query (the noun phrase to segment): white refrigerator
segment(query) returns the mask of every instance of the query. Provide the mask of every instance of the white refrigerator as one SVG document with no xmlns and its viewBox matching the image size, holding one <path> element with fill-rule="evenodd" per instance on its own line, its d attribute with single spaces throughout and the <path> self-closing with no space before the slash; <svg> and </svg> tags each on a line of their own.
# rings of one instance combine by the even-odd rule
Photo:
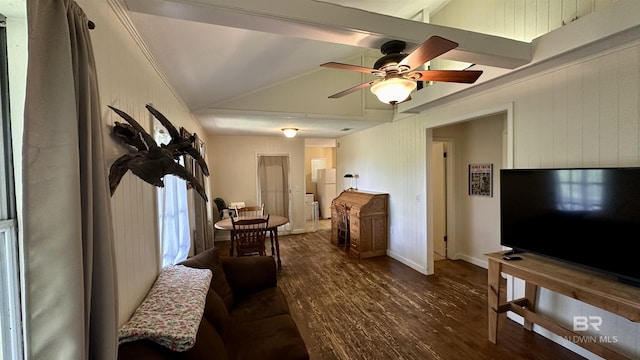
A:
<svg viewBox="0 0 640 360">
<path fill-rule="evenodd" d="M 328 168 L 326 169 L 318 169 L 316 187 L 317 185 L 317 192 L 321 219 L 327 219 L 331 217 L 331 202 L 336 196 L 336 168 Z"/>
</svg>

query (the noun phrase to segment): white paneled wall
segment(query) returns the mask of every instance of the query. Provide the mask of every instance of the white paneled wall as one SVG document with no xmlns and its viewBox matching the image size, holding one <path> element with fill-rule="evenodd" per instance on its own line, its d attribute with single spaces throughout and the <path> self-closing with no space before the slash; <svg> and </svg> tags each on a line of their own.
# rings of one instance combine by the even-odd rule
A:
<svg viewBox="0 0 640 360">
<path fill-rule="evenodd" d="M 514 101 L 514 166 L 518 168 L 559 167 L 589 167 L 640 166 L 640 43 L 636 43 L 556 68 L 534 77 L 513 83 L 425 112 L 425 120 L 437 123 L 453 118 L 463 117 L 467 113 Z M 640 325 L 566 297 L 542 291 L 539 303 L 540 309 L 571 325 L 572 315 L 602 315 L 609 334 L 618 335 L 618 342 L 615 346 L 632 358 L 640 358 Z M 559 342 L 564 342 L 559 337 L 541 331 Z M 603 239 L 603 246 L 610 246 L 611 239 Z M 575 345 L 567 345 L 575 349 Z"/>
<path fill-rule="evenodd" d="M 444 8 L 431 16 L 429 23 L 508 38 L 521 41 L 528 42 L 576 20 L 607 8 L 620 0 L 455 0 L 449 2 Z M 472 64 L 446 60 L 437 58 L 430 62 L 433 69 L 462 69 Z"/>
<path fill-rule="evenodd" d="M 488 263 L 484 254 L 501 250 L 499 222 L 495 222 L 500 213 L 499 174 L 500 169 L 504 167 L 503 160 L 503 154 L 506 148 L 502 136 L 506 125 L 505 118 L 507 113 L 501 112 L 481 117 L 476 120 L 433 129 L 433 137 L 439 139 L 450 139 L 454 144 L 455 151 L 448 155 L 450 164 L 453 168 L 452 178 L 454 195 L 448 212 L 455 211 L 454 221 L 450 222 L 451 226 L 448 233 L 448 257 L 455 259 L 461 259 L 486 268 Z M 493 175 L 492 180 L 493 196 L 468 196 L 468 164 L 489 163 L 493 165 Z"/>
<path fill-rule="evenodd" d="M 439 12 L 431 16 L 430 21 L 431 23 L 505 37 L 528 42 L 537 37 L 558 28 L 567 23 L 609 6 L 619 0 L 464 0 L 456 0 L 450 2 Z"/>
<path fill-rule="evenodd" d="M 337 161 L 339 172 L 361 170 L 360 188 L 390 192 L 391 255 L 406 263 L 425 264 L 425 229 L 415 224 L 425 224 L 425 214 L 412 214 L 418 192 L 425 188 L 425 128 L 470 118 L 487 110 L 513 103 L 513 161 L 516 168 L 556 167 L 573 166 L 579 167 L 640 166 L 640 41 L 567 64 L 530 77 L 496 87 L 425 111 L 418 116 L 401 120 L 341 138 Z M 633 358 L 640 358 L 640 325 L 609 313 L 604 313 L 604 324 L 620 335 L 615 346 Z M 565 297 L 542 291 L 540 308 L 570 325 L 572 314 L 599 315 L 604 312 Z M 479 221 L 480 215 L 471 212 L 469 221 Z M 493 227 L 498 227 L 499 220 L 497 216 L 493 220 L 482 217 L 483 221 L 494 221 Z M 611 246 L 610 239 L 603 239 L 603 246 Z M 424 206 L 415 206 L 417 212 Z"/>
<path fill-rule="evenodd" d="M 390 228 L 388 250 L 389 255 L 422 273 L 428 273 L 426 258 L 426 205 L 425 201 L 426 189 L 426 162 L 425 157 L 426 145 L 426 131 L 415 116 L 404 120 L 385 124 L 338 139 L 337 156 L 338 190 L 349 187 L 342 176 L 346 173 L 359 174 L 358 189 L 363 190 L 389 193 L 389 220 Z"/>
<path fill-rule="evenodd" d="M 358 187 L 364 190 L 389 192 L 390 196 L 390 235 L 389 254 L 422 273 L 429 273 L 427 261 L 426 150 L 429 143 L 426 129 L 435 124 L 444 124 L 487 109 L 513 103 L 514 137 L 514 163 L 516 167 L 602 166 L 640 165 L 639 105 L 640 101 L 640 44 L 633 45 L 559 67 L 545 73 L 494 88 L 426 111 L 422 114 L 341 138 L 337 150 L 338 179 L 346 172 L 359 174 Z M 177 125 L 199 134 L 205 134 L 144 54 L 112 5 L 112 0 L 77 0 L 97 26 L 92 35 L 98 69 L 105 124 L 108 132 L 116 118 L 105 105 L 110 104 L 127 112 L 149 129 L 152 123 L 144 105 L 151 102 Z M 159 269 L 156 223 L 155 188 L 128 174 L 112 199 L 120 313 L 120 323 L 125 321 L 151 285 Z M 487 1 L 468 0 L 463 11 L 478 18 L 469 19 L 460 17 L 445 19 L 446 11 L 431 19 L 434 23 L 461 24 L 482 23 L 483 30 L 522 39 L 531 39 L 572 19 L 607 6 L 616 1 L 600 0 L 523 1 L 514 0 Z M 292 177 L 294 197 L 301 207 L 295 211 L 303 215 L 304 175 L 304 147 L 274 140 L 261 144 L 266 150 L 256 148 L 250 151 L 292 152 L 292 170 L 299 166 L 301 175 Z M 626 334 L 617 345 L 633 357 L 640 358 L 640 326 L 608 314 L 604 320 L 604 324 L 614 324 L 619 334 Z M 544 294 L 540 303 L 561 319 L 576 311 L 592 311 L 568 299 Z M 219 142 L 208 147 L 209 153 L 224 154 L 227 162 L 238 144 Z M 120 145 L 107 136 L 107 166 L 125 150 Z M 498 7 L 485 13 L 470 10 L 487 5 Z M 223 173 L 219 184 L 228 183 L 235 176 Z M 533 11 L 540 16 L 527 20 Z M 255 185 L 248 184 L 249 191 L 255 192 Z M 573 309 L 560 314 L 557 309 Z M 210 166 L 215 175 L 217 166 Z"/>
<path fill-rule="evenodd" d="M 97 26 L 91 33 L 98 72 L 99 89 L 104 110 L 105 136 L 105 149 L 108 163 L 104 165 L 109 167 L 114 160 L 129 150 L 109 135 L 114 121 L 123 121 L 106 106 L 111 105 L 128 113 L 151 133 L 152 117 L 144 106 L 149 102 L 167 117 L 177 128 L 184 127 L 189 131 L 198 133 L 201 139 L 205 139 L 204 132 L 179 99 L 167 85 L 160 73 L 153 67 L 134 37 L 123 15 L 115 10 L 110 0 L 78 0 L 88 16 Z M 119 304 L 119 324 L 126 321 L 143 298 L 155 279 L 160 268 L 157 226 L 156 188 L 128 173 L 123 179 L 112 198 L 112 213 L 114 228 Z"/>
</svg>

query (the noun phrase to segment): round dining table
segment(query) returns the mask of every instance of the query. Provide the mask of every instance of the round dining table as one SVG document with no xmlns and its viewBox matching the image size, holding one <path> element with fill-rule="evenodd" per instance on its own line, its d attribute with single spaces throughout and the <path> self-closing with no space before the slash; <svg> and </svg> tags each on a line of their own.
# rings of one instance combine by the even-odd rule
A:
<svg viewBox="0 0 640 360">
<path fill-rule="evenodd" d="M 269 215 L 269 221 L 268 219 L 267 229 L 270 233 L 271 247 L 271 252 L 272 256 L 276 255 L 278 269 L 282 268 L 280 256 L 279 244 L 278 237 L 278 227 L 286 224 L 290 221 L 286 217 L 277 215 Z M 220 230 L 226 230 L 233 231 L 233 225 L 230 218 L 226 218 L 218 221 L 214 224 L 214 228 Z M 233 256 L 234 248 L 234 237 L 232 233 L 229 254 L 231 256 Z"/>
</svg>

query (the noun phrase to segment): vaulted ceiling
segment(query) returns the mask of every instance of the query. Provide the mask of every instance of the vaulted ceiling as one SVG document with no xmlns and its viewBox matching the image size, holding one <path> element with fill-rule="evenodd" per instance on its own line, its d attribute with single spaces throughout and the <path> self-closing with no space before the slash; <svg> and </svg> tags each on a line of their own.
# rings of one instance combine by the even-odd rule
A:
<svg viewBox="0 0 640 360">
<path fill-rule="evenodd" d="M 312 138 L 334 138 L 345 134 L 344 129 L 360 130 L 387 121 L 402 112 L 411 112 L 443 95 L 454 93 L 470 85 L 441 86 L 441 90 L 419 96 L 397 108 L 379 104 L 373 112 L 364 110 L 358 116 L 326 113 L 321 109 L 348 102 L 326 103 L 326 96 L 343 89 L 340 82 L 349 83 L 351 77 L 332 69 L 320 69 L 319 64 L 331 61 L 344 62 L 366 56 L 380 56 L 379 47 L 388 40 L 404 40 L 409 51 L 432 35 L 438 35 L 459 43 L 459 47 L 439 57 L 475 65 L 486 72 L 473 87 L 529 65 L 534 57 L 531 43 L 425 23 L 433 14 L 454 0 L 424 0 L 403 2 L 383 0 L 155 0 L 118 0 L 120 4 L 164 74 L 186 105 L 198 118 L 208 134 L 246 134 L 277 135 L 282 127 L 299 127 L 301 136 Z M 283 84 L 290 84 L 301 78 L 312 77 L 323 79 L 292 91 L 316 97 L 302 101 L 294 96 L 272 100 L 285 104 L 274 108 L 251 108 L 258 98 L 270 93 Z M 318 103 L 317 108 L 304 108 L 299 102 Z"/>
</svg>

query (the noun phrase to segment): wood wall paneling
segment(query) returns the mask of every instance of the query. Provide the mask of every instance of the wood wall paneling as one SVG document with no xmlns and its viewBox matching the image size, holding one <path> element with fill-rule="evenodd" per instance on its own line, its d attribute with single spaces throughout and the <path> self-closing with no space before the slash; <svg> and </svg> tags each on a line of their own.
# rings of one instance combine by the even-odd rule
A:
<svg viewBox="0 0 640 360">
<path fill-rule="evenodd" d="M 551 72 L 556 80 L 549 82 L 539 81 L 544 75 L 488 93 L 482 96 L 486 106 L 501 102 L 508 98 L 514 100 L 515 113 L 514 118 L 515 143 L 514 162 L 516 167 L 539 167 L 549 164 L 553 166 L 603 166 L 638 166 L 638 130 L 639 126 L 638 109 L 638 63 L 631 60 L 612 62 L 611 57 L 629 56 L 633 60 L 637 55 L 639 47 L 637 43 L 626 48 L 579 61 Z M 547 310 L 559 317 L 567 317 L 566 321 L 571 321 L 571 314 L 590 313 L 594 310 L 559 297 L 550 292 L 544 292 L 543 303 L 550 304 Z M 617 323 L 616 333 L 636 335 L 640 332 L 638 324 L 620 321 L 612 314 L 603 314 L 605 322 Z M 562 104 L 554 96 L 551 101 L 540 95 L 546 91 L 563 94 L 566 88 L 566 103 Z M 447 112 L 439 110 L 428 113 L 430 117 L 439 118 L 441 114 L 454 112 L 461 104 L 452 103 L 446 106 Z M 608 72 L 612 63 L 616 63 L 619 70 L 629 76 L 602 76 L 601 72 Z M 554 121 L 548 122 L 539 114 L 546 108 L 555 108 Z M 541 140 L 542 134 L 553 138 L 554 151 L 550 152 L 545 149 L 546 143 Z M 619 345 L 632 351 L 637 355 L 640 351 L 634 340 Z M 618 89 L 614 97 L 603 93 L 604 89 Z M 616 118 L 614 120 L 601 118 L 604 116 Z M 601 109 L 608 106 L 609 111 Z M 608 103 L 616 103 L 613 107 Z M 510 91 L 512 96 L 506 95 Z"/>
<path fill-rule="evenodd" d="M 109 0 L 99 1 L 79 0 L 78 3 L 97 26 L 91 33 L 96 61 L 101 102 L 104 109 L 105 137 L 105 149 L 107 161 L 104 165 L 108 168 L 115 159 L 129 150 L 111 137 L 110 132 L 113 122 L 121 120 L 106 105 L 112 105 L 128 113 L 143 125 L 146 129 L 151 130 L 151 117 L 144 106 L 148 103 L 152 103 L 161 111 L 178 127 L 183 126 L 193 132 L 204 134 L 200 125 L 195 122 L 193 118 L 157 69 L 153 67 L 144 50 L 136 40 L 136 34 L 131 32 L 131 27 Z M 112 216 L 114 224 L 114 234 L 117 274 L 119 314 L 119 324 L 125 323 L 143 298 L 155 279 L 160 267 L 157 222 L 156 188 L 130 174 L 126 174 L 112 198 Z"/>
<path fill-rule="evenodd" d="M 418 179 L 423 176 L 426 152 L 410 146 L 425 132 L 415 130 L 414 126 L 442 126 L 452 121 L 458 121 L 466 116 L 508 103 L 513 103 L 514 141 L 513 157 L 515 168 L 574 166 L 581 167 L 640 166 L 640 107 L 640 40 L 627 45 L 568 63 L 522 80 L 495 87 L 480 94 L 431 108 L 418 115 L 341 138 L 338 159 L 339 168 L 350 169 L 367 162 L 371 156 L 377 156 L 377 165 L 360 172 L 360 177 L 367 180 L 366 189 L 390 192 L 390 235 L 389 255 L 410 266 L 426 263 L 426 232 L 415 224 L 425 224 L 426 214 L 415 212 L 415 194 L 425 189 Z M 543 290 L 539 303 L 550 313 L 570 323 L 572 315 L 600 313 L 593 309 Z M 613 314 L 603 313 L 604 322 L 616 327 L 616 333 L 625 335 L 618 345 L 640 357 L 640 347 L 635 340 L 640 337 L 640 325 L 619 320 Z M 463 229 L 481 221 L 479 214 L 465 207 L 458 207 L 457 217 L 463 227 L 457 237 L 464 243 L 470 232 Z M 460 255 L 469 261 L 482 256 L 477 246 L 460 247 Z M 487 226 L 499 229 L 498 215 L 484 219 L 490 222 Z M 387 184 L 385 173 L 392 171 L 394 180 Z M 493 235 L 485 241 L 499 241 L 497 235 Z M 380 154 L 369 142 L 386 151 Z M 466 193 L 460 192 L 461 197 L 466 198 Z"/>
<path fill-rule="evenodd" d="M 532 167 L 565 162 L 581 166 L 639 165 L 638 137 L 632 131 L 638 128 L 639 79 L 636 43 L 622 52 L 607 53 L 567 65 L 562 77 L 556 81 L 541 81 L 534 78 L 494 88 L 481 94 L 430 109 L 423 114 L 341 138 L 338 153 L 338 174 L 357 169 L 360 175 L 359 188 L 389 192 L 391 236 L 388 253 L 419 271 L 426 271 L 426 208 L 423 197 L 426 187 L 425 129 L 432 123 L 443 123 L 477 111 L 510 102 L 514 102 L 514 162 L 516 167 Z M 80 4 L 97 25 L 93 33 L 95 53 L 98 59 L 100 88 L 103 105 L 112 104 L 142 115 L 144 104 L 151 100 L 162 107 L 170 119 L 180 119 L 191 129 L 201 130 L 149 62 L 107 2 L 80 0 Z M 126 319 L 154 279 L 158 267 L 156 234 L 152 211 L 154 194 L 147 184 L 130 184 L 138 179 L 125 179 L 113 199 L 114 229 L 116 233 L 116 249 L 121 322 Z M 504 20 L 494 20 L 492 27 L 505 27 L 495 30 L 517 39 L 535 32 L 526 29 L 525 16 L 519 14 L 528 9 L 526 2 L 505 0 L 493 2 L 506 15 Z M 557 7 L 558 1 L 536 2 L 536 14 L 545 13 L 537 4 L 549 4 L 548 27 L 558 26 L 556 22 L 605 7 L 610 1 L 579 1 L 572 17 L 568 8 L 574 1 L 564 0 L 561 7 Z M 556 115 L 562 118 L 562 103 L 552 104 L 542 93 L 566 90 L 566 131 L 552 122 L 545 122 L 539 114 L 542 109 L 557 109 Z M 566 157 L 544 149 L 549 144 L 542 140 L 544 134 L 552 139 L 551 146 L 566 143 Z M 620 333 L 634 334 L 632 338 L 640 338 L 639 326 L 621 323 Z M 543 31 L 545 20 L 537 19 L 535 34 Z M 107 139 L 107 153 L 115 156 L 117 149 Z M 554 310 L 563 309 L 563 300 L 553 298 Z M 640 356 L 639 345 L 625 342 L 619 345 L 633 347 L 636 355 Z M 109 124 L 113 115 L 105 111 L 105 123 Z M 612 63 L 617 64 L 619 73 L 612 73 Z M 304 176 L 301 170 L 300 187 L 304 188 Z M 132 206 L 137 200 L 143 207 L 137 209 Z M 574 309 L 576 305 L 570 304 L 566 309 Z M 541 297 L 554 297 L 545 293 Z"/>
</svg>

